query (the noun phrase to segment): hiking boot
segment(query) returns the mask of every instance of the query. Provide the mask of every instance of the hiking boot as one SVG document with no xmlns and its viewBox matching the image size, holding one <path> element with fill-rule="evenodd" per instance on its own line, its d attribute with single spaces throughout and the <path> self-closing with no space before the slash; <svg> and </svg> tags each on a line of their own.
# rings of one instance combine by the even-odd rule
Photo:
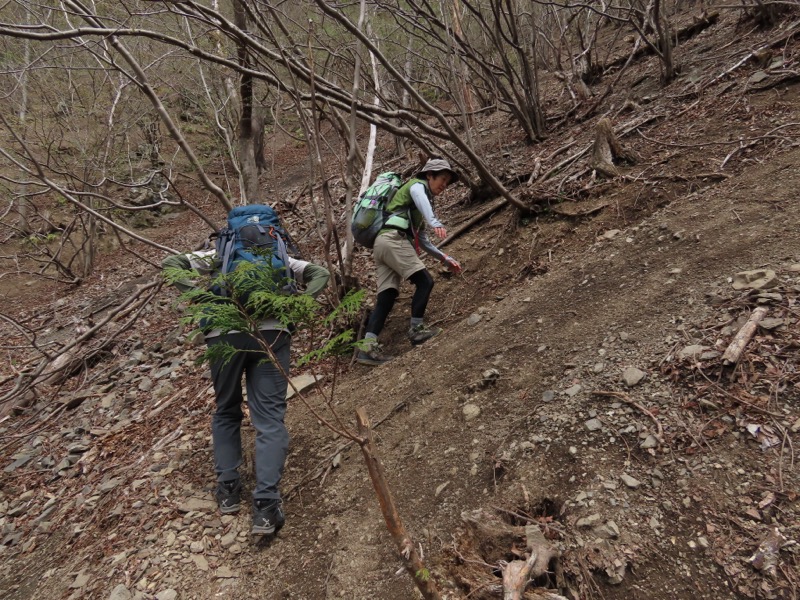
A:
<svg viewBox="0 0 800 600">
<path fill-rule="evenodd" d="M 429 339 L 436 336 L 444 330 L 438 327 L 429 327 L 424 324 L 420 324 L 409 329 L 408 334 L 409 339 L 413 345 L 418 345 L 423 343 Z"/>
<path fill-rule="evenodd" d="M 255 499 L 253 507 L 253 519 L 252 534 L 257 535 L 267 535 L 276 534 L 283 526 L 285 522 L 285 516 L 282 507 L 282 502 L 278 499 Z"/>
<path fill-rule="evenodd" d="M 390 361 L 395 357 L 383 353 L 382 345 L 375 343 L 363 347 L 365 349 L 360 350 L 357 355 L 356 361 L 360 364 L 371 366 L 378 366 Z"/>
<path fill-rule="evenodd" d="M 231 481 L 219 482 L 215 494 L 219 507 L 221 513 L 226 514 L 236 513 L 240 510 L 241 490 L 241 481 L 237 479 Z"/>
</svg>

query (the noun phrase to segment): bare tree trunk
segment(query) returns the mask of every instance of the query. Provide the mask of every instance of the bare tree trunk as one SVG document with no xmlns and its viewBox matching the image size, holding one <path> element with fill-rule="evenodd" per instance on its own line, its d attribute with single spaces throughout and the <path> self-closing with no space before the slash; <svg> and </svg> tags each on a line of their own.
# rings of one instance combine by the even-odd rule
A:
<svg viewBox="0 0 800 600">
<path fill-rule="evenodd" d="M 361 407 L 356 412 L 359 434 L 362 439 L 359 442 L 387 527 L 395 542 L 399 553 L 404 560 L 405 569 L 411 576 L 417 588 L 426 600 L 440 600 L 440 596 L 437 588 L 407 532 L 402 522 L 386 479 L 382 464 L 378 456 L 365 407 Z"/>
<path fill-rule="evenodd" d="M 256 162 L 256 141 L 259 137 L 258 132 L 254 131 L 253 104 L 253 77 L 245 71 L 249 68 L 249 58 L 247 46 L 241 42 L 237 42 L 237 55 L 239 64 L 243 70 L 240 76 L 239 92 L 241 105 L 240 112 L 238 138 L 238 151 L 242 181 L 240 185 L 243 204 L 255 203 L 258 199 L 259 194 L 258 183 L 258 168 Z M 237 27 L 247 33 L 247 16 L 242 4 L 242 0 L 234 0 L 234 21 Z"/>
<path fill-rule="evenodd" d="M 461 84 L 460 88 L 464 104 L 465 122 L 468 138 L 468 142 L 472 145 L 470 130 L 474 125 L 474 119 L 475 105 L 469 83 L 469 68 L 464 60 L 459 61 L 461 77 Z M 457 36 L 463 37 L 460 15 L 460 4 L 459 0 L 452 0 L 452 10 L 454 31 Z"/>
<path fill-rule="evenodd" d="M 21 96 L 18 116 L 22 138 L 26 140 L 27 120 L 28 90 L 27 74 L 28 66 L 30 62 L 30 40 L 25 38 L 24 43 L 22 72 L 20 74 L 20 92 Z M 31 209 L 30 200 L 26 193 L 27 186 L 23 185 L 21 190 L 22 192 L 19 197 L 17 226 L 22 235 L 28 236 L 32 231 L 30 220 L 31 216 Z M 30 14 L 28 10 L 25 10 L 25 23 L 30 25 Z"/>
<path fill-rule="evenodd" d="M 409 37 L 407 42 L 405 59 L 403 69 L 403 75 L 406 80 L 410 80 L 412 73 L 412 62 L 411 60 L 412 54 L 411 50 L 412 38 Z M 396 152 L 398 156 L 406 156 L 407 152 L 403 136 L 395 135 Z M 400 108 L 404 110 L 409 108 L 410 99 L 410 95 L 407 89 L 403 86 L 400 102 Z"/>
<path fill-rule="evenodd" d="M 364 44 L 358 42 L 356 46 L 352 90 L 352 98 L 349 129 L 348 151 L 345 180 L 346 190 L 346 199 L 345 214 L 348 218 L 352 212 L 356 183 L 355 171 L 358 151 L 357 133 L 358 119 L 357 121 L 356 103 L 361 85 L 361 52 Z M 343 283 L 345 289 L 350 288 L 352 282 L 348 281 L 352 267 L 352 254 L 354 242 L 352 233 L 349 227 L 346 227 L 345 236 L 345 241 L 342 253 L 344 261 Z M 357 25 L 359 30 L 363 30 L 366 11 L 366 0 L 361 0 Z"/>
<path fill-rule="evenodd" d="M 529 37 L 523 34 L 519 36 L 521 47 L 520 55 L 522 59 L 526 94 L 526 103 L 533 128 L 539 137 L 543 136 L 545 129 L 545 119 L 539 99 L 538 76 L 538 69 L 536 65 L 536 26 L 531 15 L 529 24 Z"/>
<path fill-rule="evenodd" d="M 86 237 L 86 242 L 83 246 L 82 267 L 82 277 L 86 278 L 92 273 L 97 246 L 97 225 L 95 217 L 91 214 L 87 214 L 84 229 Z M 88 201 L 89 208 L 95 208 L 96 201 L 93 198 Z"/>
<path fill-rule="evenodd" d="M 661 0 L 653 0 L 653 19 L 658 38 L 658 43 L 661 54 L 662 74 L 662 84 L 666 85 L 671 82 L 674 77 L 674 68 L 672 50 L 672 43 L 669 25 L 667 19 L 662 17 L 661 12 Z"/>
</svg>

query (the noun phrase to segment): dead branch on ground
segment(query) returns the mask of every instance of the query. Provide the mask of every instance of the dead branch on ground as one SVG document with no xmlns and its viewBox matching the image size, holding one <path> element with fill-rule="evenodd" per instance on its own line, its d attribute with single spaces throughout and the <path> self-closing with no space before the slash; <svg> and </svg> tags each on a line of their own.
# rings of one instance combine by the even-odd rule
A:
<svg viewBox="0 0 800 600">
<path fill-rule="evenodd" d="M 387 527 L 395 542 L 399 553 L 403 559 L 405 569 L 411 576 L 417 588 L 426 600 L 440 600 L 441 597 L 429 571 L 425 566 L 410 537 L 407 533 L 398 512 L 384 473 L 382 464 L 378 456 L 369 421 L 365 408 L 361 407 L 356 412 L 359 434 L 361 438 L 359 442 Z"/>
<path fill-rule="evenodd" d="M 748 320 L 735 336 L 733 340 L 726 349 L 722 357 L 723 365 L 727 365 L 736 364 L 739 360 L 744 349 L 755 333 L 758 324 L 766 315 L 768 311 L 768 307 L 758 307 L 753 311 Z"/>
</svg>

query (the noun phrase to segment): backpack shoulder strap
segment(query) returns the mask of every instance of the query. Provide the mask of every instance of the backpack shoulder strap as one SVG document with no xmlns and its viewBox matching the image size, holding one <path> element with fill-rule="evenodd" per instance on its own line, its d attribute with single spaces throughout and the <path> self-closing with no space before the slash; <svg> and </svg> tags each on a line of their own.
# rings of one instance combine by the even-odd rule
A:
<svg viewBox="0 0 800 600">
<path fill-rule="evenodd" d="M 220 231 L 217 238 L 218 242 L 217 252 L 221 261 L 221 273 L 224 275 L 228 273 L 230 269 L 231 256 L 235 245 L 235 231 L 226 228 Z"/>
</svg>

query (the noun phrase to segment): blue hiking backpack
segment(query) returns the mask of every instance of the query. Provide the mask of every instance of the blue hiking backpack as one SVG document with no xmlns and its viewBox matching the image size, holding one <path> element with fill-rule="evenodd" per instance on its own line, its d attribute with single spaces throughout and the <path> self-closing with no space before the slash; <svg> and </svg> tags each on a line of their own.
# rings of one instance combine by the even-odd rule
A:
<svg viewBox="0 0 800 600">
<path fill-rule="evenodd" d="M 281 225 L 277 213 L 268 205 L 247 205 L 232 209 L 228 214 L 227 226 L 218 232 L 215 244 L 216 251 L 221 264 L 220 270 L 222 275 L 232 272 L 244 261 L 256 264 L 269 265 L 272 271 L 272 276 L 276 289 L 288 293 L 296 293 L 297 288 L 292 271 L 289 266 L 289 255 L 287 249 L 287 240 L 291 240 Z M 210 291 L 221 296 L 230 296 L 230 291 L 220 285 L 213 285 Z"/>
<path fill-rule="evenodd" d="M 387 172 L 379 175 L 373 183 L 360 197 L 353 209 L 353 214 L 351 220 L 351 229 L 355 242 L 368 248 L 373 248 L 376 237 L 390 214 L 386 211 L 386 207 L 402 184 L 400 174 L 393 172 Z"/>
</svg>

